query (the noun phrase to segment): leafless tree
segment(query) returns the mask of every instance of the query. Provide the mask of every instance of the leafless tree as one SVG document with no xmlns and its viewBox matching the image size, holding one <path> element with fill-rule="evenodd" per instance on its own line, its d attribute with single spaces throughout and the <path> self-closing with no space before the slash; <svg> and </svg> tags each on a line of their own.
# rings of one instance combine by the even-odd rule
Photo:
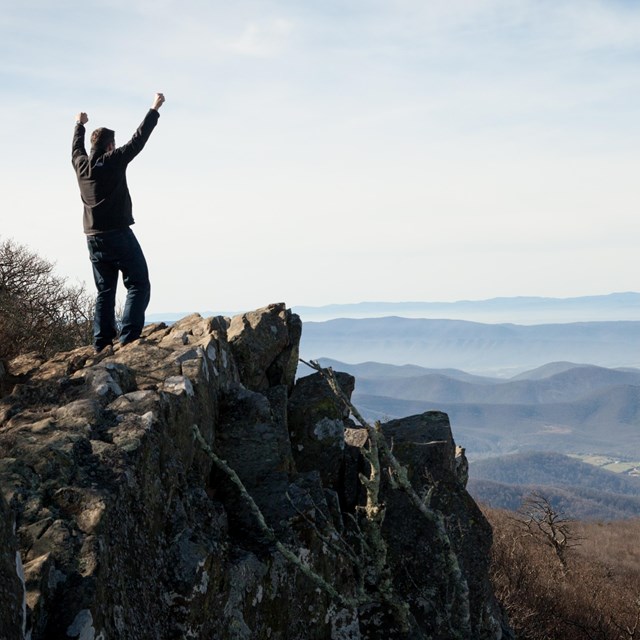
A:
<svg viewBox="0 0 640 640">
<path fill-rule="evenodd" d="M 552 548 L 564 571 L 567 567 L 566 556 L 569 549 L 580 544 L 580 538 L 572 531 L 572 520 L 559 510 L 553 507 L 548 498 L 539 492 L 534 491 L 524 499 L 518 512 L 525 527 L 530 535 Z"/>
<path fill-rule="evenodd" d="M 57 351 L 67 350 L 90 342 L 93 309 L 93 303 L 83 286 L 69 285 L 65 279 L 55 274 L 53 264 L 26 247 L 10 239 L 0 242 L 0 358 L 9 359 L 24 352 L 37 351 L 47 356 Z"/>
</svg>

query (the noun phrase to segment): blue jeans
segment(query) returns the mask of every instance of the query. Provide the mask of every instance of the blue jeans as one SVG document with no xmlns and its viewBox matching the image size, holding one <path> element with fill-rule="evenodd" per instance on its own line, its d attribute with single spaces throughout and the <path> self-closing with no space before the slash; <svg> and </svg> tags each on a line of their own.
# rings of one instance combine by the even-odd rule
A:
<svg viewBox="0 0 640 640">
<path fill-rule="evenodd" d="M 150 299 L 150 285 L 145 257 L 135 236 L 129 227 L 86 237 L 97 291 L 94 320 L 94 345 L 97 350 L 111 344 L 118 333 L 115 316 L 115 303 L 119 272 L 122 272 L 124 285 L 127 289 L 127 294 L 119 340 L 123 345 L 139 338 L 144 324 L 144 315 Z"/>
</svg>

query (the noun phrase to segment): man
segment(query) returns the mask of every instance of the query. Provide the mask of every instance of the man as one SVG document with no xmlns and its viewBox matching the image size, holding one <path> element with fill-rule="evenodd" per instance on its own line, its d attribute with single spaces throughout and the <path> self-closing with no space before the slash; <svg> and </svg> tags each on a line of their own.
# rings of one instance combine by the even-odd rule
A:
<svg viewBox="0 0 640 640">
<path fill-rule="evenodd" d="M 139 338 L 144 324 L 144 315 L 150 299 L 150 285 L 146 261 L 140 246 L 130 227 L 134 223 L 131 200 L 126 179 L 126 167 L 143 149 L 159 118 L 159 109 L 165 101 L 163 93 L 156 93 L 151 108 L 129 142 L 120 147 L 115 147 L 115 132 L 104 127 L 95 130 L 91 136 L 91 153 L 87 155 L 84 142 L 87 114 L 82 112 L 77 115 L 72 148 L 72 162 L 77 176 L 84 208 L 83 222 L 97 291 L 94 321 L 94 347 L 97 354 L 110 345 L 117 336 L 115 313 L 116 290 L 120 271 L 127 293 L 119 340 L 123 346 Z"/>
</svg>

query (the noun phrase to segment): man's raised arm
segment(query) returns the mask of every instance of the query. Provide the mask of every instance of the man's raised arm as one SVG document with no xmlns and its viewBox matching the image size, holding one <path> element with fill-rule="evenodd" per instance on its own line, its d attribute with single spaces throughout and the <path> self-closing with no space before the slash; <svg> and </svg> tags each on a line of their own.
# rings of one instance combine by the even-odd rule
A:
<svg viewBox="0 0 640 640">
<path fill-rule="evenodd" d="M 161 93 L 156 93 L 152 105 L 143 121 L 131 138 L 126 144 L 115 149 L 113 153 L 115 157 L 127 163 L 131 161 L 144 147 L 159 118 L 159 109 L 165 101 L 165 96 Z"/>
</svg>

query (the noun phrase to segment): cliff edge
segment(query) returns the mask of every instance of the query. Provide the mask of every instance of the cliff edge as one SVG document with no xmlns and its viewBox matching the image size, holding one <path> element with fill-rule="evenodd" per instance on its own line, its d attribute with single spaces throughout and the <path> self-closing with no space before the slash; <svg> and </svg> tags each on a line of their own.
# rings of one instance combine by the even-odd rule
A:
<svg viewBox="0 0 640 640">
<path fill-rule="evenodd" d="M 47 361 L 33 354 L 0 365 L 0 640 L 220 639 L 274 640 L 395 638 L 496 639 L 511 637 L 487 579 L 492 530 L 465 489 L 464 460 L 456 449 L 447 416 L 436 411 L 384 424 L 383 431 L 414 489 L 435 517 L 425 517 L 389 473 L 381 472 L 379 530 L 370 529 L 364 480 L 371 474 L 367 436 L 318 372 L 295 380 L 302 323 L 281 303 L 233 318 L 189 316 L 169 327 L 159 323 L 145 328 L 143 339 L 100 358 L 88 348 L 62 353 Z M 351 375 L 337 374 L 341 389 L 349 396 L 355 383 Z"/>
</svg>

